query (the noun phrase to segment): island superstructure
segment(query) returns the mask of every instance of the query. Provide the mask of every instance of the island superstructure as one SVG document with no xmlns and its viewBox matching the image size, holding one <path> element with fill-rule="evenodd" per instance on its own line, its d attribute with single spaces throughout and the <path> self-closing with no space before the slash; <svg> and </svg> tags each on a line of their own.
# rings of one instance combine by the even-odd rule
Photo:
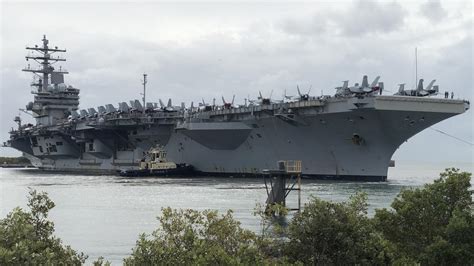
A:
<svg viewBox="0 0 474 266">
<path fill-rule="evenodd" d="M 274 167 L 278 160 L 302 160 L 302 176 L 321 178 L 382 181 L 386 179 L 392 155 L 406 140 L 423 130 L 445 119 L 465 112 L 470 106 L 469 101 L 434 97 L 440 89 L 432 81 L 425 89 L 421 79 L 416 89 L 406 91 L 402 85 L 396 95 L 381 95 L 384 85 L 378 77 L 370 83 L 365 75 L 362 82 L 351 87 L 347 81 L 341 87 L 337 87 L 335 95 L 314 97 L 300 92 L 298 87 L 299 97 L 275 101 L 262 97 L 238 106 L 223 100 L 223 105 L 202 103 L 198 106 L 173 106 L 170 99 L 166 105 L 160 100 L 156 103 L 136 100 L 119 103 L 117 107 L 111 104 L 79 110 L 79 90 L 64 83 L 65 69 L 53 67 L 52 62 L 66 60 L 52 55 L 67 51 L 50 47 L 45 35 L 41 46 L 27 47 L 32 53 L 25 58 L 39 62 L 40 68 L 27 67 L 22 71 L 33 72 L 37 78 L 32 82 L 34 101 L 27 104 L 26 110 L 32 113 L 36 120 L 36 124 L 22 124 L 20 117 L 15 117 L 19 127 L 10 131 L 10 139 L 3 145 L 15 148 L 33 158 L 36 165 L 41 169 L 55 171 L 106 172 L 138 168 L 144 153 L 158 144 L 165 149 L 170 160 L 191 165 L 202 174 L 249 176 Z"/>
</svg>

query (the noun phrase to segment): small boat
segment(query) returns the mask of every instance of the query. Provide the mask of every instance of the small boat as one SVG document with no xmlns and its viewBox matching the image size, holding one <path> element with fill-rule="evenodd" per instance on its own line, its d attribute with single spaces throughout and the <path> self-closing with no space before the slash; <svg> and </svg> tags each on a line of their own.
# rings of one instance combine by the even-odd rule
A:
<svg viewBox="0 0 474 266">
<path fill-rule="evenodd" d="M 188 176 L 194 174 L 194 169 L 192 165 L 181 163 L 177 163 L 171 162 L 166 159 L 167 153 L 161 146 L 157 146 L 150 149 L 140 163 L 139 169 L 120 170 L 120 176 L 131 177 L 141 177 L 182 176 Z"/>
</svg>

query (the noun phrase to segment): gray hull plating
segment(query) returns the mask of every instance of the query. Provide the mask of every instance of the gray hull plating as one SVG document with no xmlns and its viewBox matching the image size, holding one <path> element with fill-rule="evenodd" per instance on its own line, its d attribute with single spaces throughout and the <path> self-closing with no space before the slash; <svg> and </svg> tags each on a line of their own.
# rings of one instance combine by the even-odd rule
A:
<svg viewBox="0 0 474 266">
<path fill-rule="evenodd" d="M 381 180 L 385 180 L 391 157 L 398 147 L 407 139 L 427 127 L 450 116 L 443 114 L 380 111 L 362 112 L 331 114 L 308 118 L 309 126 L 293 126 L 277 118 L 271 118 L 254 121 L 259 127 L 253 129 L 246 141 L 235 150 L 211 150 L 181 134 L 174 134 L 167 146 L 170 158 L 192 164 L 199 170 L 209 173 L 247 173 L 258 172 L 262 169 L 275 168 L 275 162 L 279 160 L 302 160 L 303 174 L 324 178 L 355 178 Z M 359 144 L 353 143 L 353 134 L 358 134 L 364 140 Z M 412 117 L 418 121 L 410 125 L 411 120 L 405 120 L 408 115 Z"/>
</svg>

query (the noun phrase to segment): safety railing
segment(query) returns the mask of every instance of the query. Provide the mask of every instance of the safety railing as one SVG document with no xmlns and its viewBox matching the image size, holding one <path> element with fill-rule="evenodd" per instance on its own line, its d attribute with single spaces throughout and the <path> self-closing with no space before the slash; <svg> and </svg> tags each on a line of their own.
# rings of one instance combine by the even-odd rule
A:
<svg viewBox="0 0 474 266">
<path fill-rule="evenodd" d="M 285 171 L 288 173 L 301 173 L 302 171 L 302 164 L 301 160 L 286 160 L 288 161 L 284 161 Z"/>
</svg>

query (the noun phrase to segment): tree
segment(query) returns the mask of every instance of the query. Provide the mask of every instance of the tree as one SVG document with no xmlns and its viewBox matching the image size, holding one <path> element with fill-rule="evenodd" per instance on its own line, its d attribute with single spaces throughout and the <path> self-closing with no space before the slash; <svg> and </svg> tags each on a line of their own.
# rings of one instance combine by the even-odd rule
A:
<svg viewBox="0 0 474 266">
<path fill-rule="evenodd" d="M 296 215 L 289 225 L 288 236 L 288 240 L 285 249 L 286 255 L 294 262 L 300 261 L 306 264 L 320 264 L 324 265 L 329 264 L 341 265 L 356 264 L 388 264 L 391 260 L 391 254 L 388 244 L 374 228 L 370 220 L 367 216 L 367 198 L 366 194 L 360 193 L 350 198 L 350 202 L 337 203 L 325 201 L 314 197 L 309 203 L 305 205 L 304 209 L 301 213 Z"/>
<path fill-rule="evenodd" d="M 0 265 L 54 265 L 58 264 L 65 265 L 82 265 L 87 257 L 82 253 L 78 253 L 68 246 L 64 246 L 61 240 L 53 235 L 54 231 L 54 224 L 47 219 L 49 211 L 56 205 L 49 198 L 46 193 L 38 193 L 34 190 L 29 190 L 28 206 L 31 211 L 24 211 L 18 207 L 8 214 L 6 218 L 0 220 Z"/>
<path fill-rule="evenodd" d="M 156 265 L 160 264 L 177 265 L 188 265 L 192 264 L 201 265 L 209 264 L 216 265 L 235 265 L 242 264 L 246 265 L 263 264 L 264 258 L 258 248 L 258 238 L 253 232 L 241 228 L 240 223 L 233 218 L 231 210 L 224 215 L 219 216 L 216 211 L 174 210 L 170 208 L 162 209 L 162 215 L 159 219 L 161 227 L 149 235 L 141 234 L 131 255 L 123 261 L 125 265 Z"/>
<path fill-rule="evenodd" d="M 432 184 L 427 184 L 423 188 L 404 190 L 396 197 L 391 206 L 391 210 L 384 209 L 376 210 L 375 221 L 377 229 L 381 231 L 386 239 L 390 241 L 395 247 L 399 258 L 407 259 L 417 263 L 433 265 L 437 264 L 448 265 L 474 265 L 474 227 L 473 204 L 470 188 L 470 173 L 461 172 L 457 169 L 451 168 L 442 173 L 439 178 Z"/>
</svg>

